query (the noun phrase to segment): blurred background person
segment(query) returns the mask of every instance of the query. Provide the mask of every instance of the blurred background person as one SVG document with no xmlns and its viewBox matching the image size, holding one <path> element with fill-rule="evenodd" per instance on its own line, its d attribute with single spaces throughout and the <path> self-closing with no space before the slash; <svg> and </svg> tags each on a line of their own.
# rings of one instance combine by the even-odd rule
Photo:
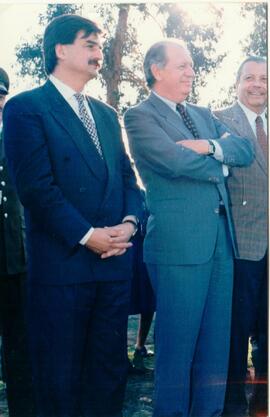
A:
<svg viewBox="0 0 270 417">
<path fill-rule="evenodd" d="M 26 262 L 24 243 L 24 224 L 22 207 L 9 177 L 4 151 L 2 128 L 2 112 L 9 90 L 10 83 L 8 75 L 4 69 L 0 67 L 0 325 L 2 336 L 2 372 L 6 387 L 9 412 L 9 417 L 35 417 L 32 383 L 27 344 L 25 320 L 25 304 Z"/>
</svg>

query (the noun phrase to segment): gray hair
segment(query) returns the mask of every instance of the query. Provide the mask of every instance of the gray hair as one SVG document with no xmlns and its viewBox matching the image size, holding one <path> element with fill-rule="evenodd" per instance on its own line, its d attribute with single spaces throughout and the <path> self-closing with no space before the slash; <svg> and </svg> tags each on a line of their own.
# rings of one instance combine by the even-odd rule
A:
<svg viewBox="0 0 270 417">
<path fill-rule="evenodd" d="M 145 56 L 143 67 L 146 80 L 148 86 L 150 89 L 154 85 L 156 80 L 152 72 L 151 67 L 153 64 L 157 65 L 160 69 L 164 67 L 167 63 L 166 48 L 169 45 L 177 45 L 183 47 L 181 48 L 186 48 L 185 43 L 181 41 L 174 38 L 169 38 L 158 42 L 152 45 L 148 50 Z"/>
<path fill-rule="evenodd" d="M 242 72 L 244 65 L 249 62 L 255 62 L 260 64 L 261 63 L 266 63 L 266 59 L 264 57 L 256 56 L 249 56 L 251 57 L 246 58 L 241 64 L 237 72 L 236 77 L 236 82 L 239 82 Z"/>
</svg>

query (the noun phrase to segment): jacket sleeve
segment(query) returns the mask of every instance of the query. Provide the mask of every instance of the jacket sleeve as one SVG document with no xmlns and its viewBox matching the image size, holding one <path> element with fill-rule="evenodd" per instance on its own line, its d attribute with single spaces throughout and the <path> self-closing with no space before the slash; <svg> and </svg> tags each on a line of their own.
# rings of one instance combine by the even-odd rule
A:
<svg viewBox="0 0 270 417">
<path fill-rule="evenodd" d="M 223 163 L 227 165 L 232 167 L 236 166 L 241 167 L 249 166 L 253 161 L 255 156 L 255 152 L 253 144 L 251 140 L 247 138 L 238 136 L 233 133 L 230 128 L 220 121 L 217 117 L 213 115 L 215 126 L 218 133 L 219 138 L 215 140 L 217 140 L 222 149 L 224 159 Z"/>
</svg>

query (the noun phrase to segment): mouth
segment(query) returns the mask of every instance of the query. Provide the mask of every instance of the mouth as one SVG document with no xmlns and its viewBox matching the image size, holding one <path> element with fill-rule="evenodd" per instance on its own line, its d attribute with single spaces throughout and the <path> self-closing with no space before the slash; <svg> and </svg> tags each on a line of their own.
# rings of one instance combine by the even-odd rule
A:
<svg viewBox="0 0 270 417">
<path fill-rule="evenodd" d="M 248 94 L 255 97 L 264 97 L 265 95 L 265 93 L 261 92 L 249 92 Z"/>
<path fill-rule="evenodd" d="M 101 64 L 97 61 L 89 61 L 89 65 L 90 65 L 96 69 L 100 69 L 101 68 Z"/>
</svg>

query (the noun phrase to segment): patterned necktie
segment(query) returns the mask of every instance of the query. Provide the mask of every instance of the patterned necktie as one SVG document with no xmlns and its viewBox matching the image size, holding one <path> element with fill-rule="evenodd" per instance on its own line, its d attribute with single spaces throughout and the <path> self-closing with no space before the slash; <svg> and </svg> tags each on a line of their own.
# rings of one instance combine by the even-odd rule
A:
<svg viewBox="0 0 270 417">
<path fill-rule="evenodd" d="M 177 111 L 179 112 L 182 117 L 184 123 L 188 130 L 192 133 L 193 137 L 197 139 L 200 137 L 197 130 L 195 125 L 193 121 L 187 112 L 184 105 L 180 104 L 177 104 L 176 107 Z"/>
<path fill-rule="evenodd" d="M 86 107 L 84 103 L 84 98 L 83 94 L 77 92 L 74 96 L 78 102 L 79 108 L 79 116 L 86 129 L 90 136 L 101 158 L 103 159 L 103 155 L 102 150 L 99 139 L 97 133 L 95 125 L 88 113 Z"/>
<path fill-rule="evenodd" d="M 258 142 L 260 145 L 266 159 L 267 159 L 268 147 L 267 140 L 267 136 L 264 129 L 263 124 L 263 120 L 261 116 L 257 116 L 256 120 L 255 118 L 256 128 L 256 134 Z"/>
</svg>

